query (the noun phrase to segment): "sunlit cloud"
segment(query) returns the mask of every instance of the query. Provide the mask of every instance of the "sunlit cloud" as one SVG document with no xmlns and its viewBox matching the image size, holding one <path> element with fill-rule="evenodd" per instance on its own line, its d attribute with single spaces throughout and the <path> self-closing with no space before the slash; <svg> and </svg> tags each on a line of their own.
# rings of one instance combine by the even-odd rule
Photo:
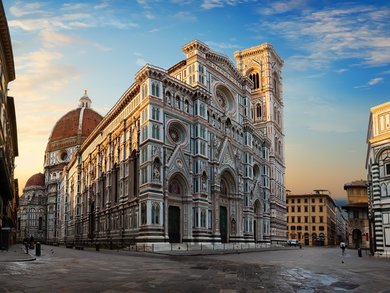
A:
<svg viewBox="0 0 390 293">
<path fill-rule="evenodd" d="M 51 48 L 60 45 L 68 45 L 72 43 L 72 42 L 76 42 L 78 38 L 73 37 L 69 35 L 64 34 L 52 31 L 48 31 L 47 30 L 40 32 L 39 35 L 41 39 L 44 46 L 47 47 Z"/>
<path fill-rule="evenodd" d="M 76 28 L 114 27 L 119 29 L 134 28 L 138 27 L 137 23 L 133 22 L 128 18 L 124 20 L 120 18 L 114 13 L 101 13 L 102 8 L 108 7 L 108 1 L 104 1 L 95 6 L 89 3 L 67 3 L 63 4 L 60 10 L 48 9 L 41 13 L 37 13 L 37 10 L 31 10 L 36 12 L 34 13 L 28 13 L 29 9 L 29 4 L 18 2 L 13 6 L 10 7 L 10 11 L 14 11 L 13 15 L 15 15 L 18 19 L 11 19 L 8 22 L 10 28 L 18 28 L 27 31 L 36 31 L 49 30 L 53 31 L 58 30 L 68 30 Z M 42 7 L 37 5 L 36 5 L 36 7 Z"/>
<path fill-rule="evenodd" d="M 45 14 L 45 12 L 46 11 L 39 9 L 43 7 L 43 4 L 38 2 L 30 3 L 23 4 L 22 2 L 18 1 L 17 0 L 15 5 L 10 7 L 10 11 L 13 16 L 18 17 L 22 17 L 27 15 L 38 14 Z"/>
<path fill-rule="evenodd" d="M 334 72 L 340 73 L 340 74 L 348 71 L 348 69 L 344 68 L 340 69 L 339 69 Z"/>
<path fill-rule="evenodd" d="M 293 44 L 299 44 L 299 47 L 308 52 L 301 56 L 294 56 L 290 57 L 297 69 L 304 69 L 308 67 L 315 68 L 322 68 L 332 62 L 343 59 L 358 59 L 359 64 L 365 66 L 374 66 L 390 64 L 390 29 L 388 20 L 390 16 L 390 9 L 382 6 L 380 14 L 377 7 L 359 5 L 361 6 L 347 6 L 336 9 L 325 9 L 313 12 L 304 10 L 298 14 L 292 14 L 277 20 L 261 20 L 258 27 L 261 34 L 265 29 L 272 32 L 276 32 Z"/>
</svg>

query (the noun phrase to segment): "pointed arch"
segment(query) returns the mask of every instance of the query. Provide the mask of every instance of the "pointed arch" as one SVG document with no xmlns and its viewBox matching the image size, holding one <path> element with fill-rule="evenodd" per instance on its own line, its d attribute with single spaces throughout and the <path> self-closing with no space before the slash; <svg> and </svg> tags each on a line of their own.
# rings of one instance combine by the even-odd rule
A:
<svg viewBox="0 0 390 293">
<path fill-rule="evenodd" d="M 172 175 L 168 181 L 168 189 L 169 195 L 176 196 L 184 196 L 188 194 L 189 192 L 189 186 L 188 182 L 186 178 L 182 173 L 178 172 L 173 174 Z"/>
</svg>

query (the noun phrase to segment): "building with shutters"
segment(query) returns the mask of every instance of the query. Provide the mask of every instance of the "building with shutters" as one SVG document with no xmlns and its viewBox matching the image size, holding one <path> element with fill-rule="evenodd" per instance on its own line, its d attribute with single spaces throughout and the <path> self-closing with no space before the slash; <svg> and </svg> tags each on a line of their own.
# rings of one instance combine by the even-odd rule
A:
<svg viewBox="0 0 390 293">
<path fill-rule="evenodd" d="M 287 193 L 287 207 L 288 231 L 289 239 L 298 239 L 303 245 L 318 246 L 337 245 L 340 241 L 345 240 L 345 220 L 341 215 L 338 208 L 329 191 L 325 190 L 315 190 L 309 194 L 295 194 Z"/>
</svg>

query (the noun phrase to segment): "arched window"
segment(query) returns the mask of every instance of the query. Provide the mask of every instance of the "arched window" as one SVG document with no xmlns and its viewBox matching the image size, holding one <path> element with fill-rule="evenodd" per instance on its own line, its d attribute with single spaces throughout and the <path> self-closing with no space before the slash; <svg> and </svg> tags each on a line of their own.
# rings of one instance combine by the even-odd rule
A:
<svg viewBox="0 0 390 293">
<path fill-rule="evenodd" d="M 262 114 L 262 110 L 261 105 L 259 102 L 256 106 L 256 116 L 257 118 L 261 118 Z"/>
<path fill-rule="evenodd" d="M 160 129 L 159 125 L 154 124 L 152 127 L 152 137 L 156 139 L 160 139 Z"/>
<path fill-rule="evenodd" d="M 256 72 L 251 74 L 250 73 L 249 77 L 253 83 L 253 89 L 259 89 L 259 74 Z"/>
<path fill-rule="evenodd" d="M 386 184 L 382 184 L 381 187 L 381 195 L 382 197 L 386 197 L 388 193 L 387 192 L 387 188 Z"/>
<path fill-rule="evenodd" d="M 147 214 L 146 203 L 142 203 L 141 206 L 141 224 L 146 224 L 147 222 Z"/>
<path fill-rule="evenodd" d="M 201 211 L 201 227 L 206 227 L 206 211 L 207 210 L 203 209 Z"/>
<path fill-rule="evenodd" d="M 277 79 L 275 75 L 273 80 L 274 84 L 274 93 L 275 97 L 277 97 L 278 89 L 277 83 Z"/>
<path fill-rule="evenodd" d="M 159 203 L 155 202 L 154 202 L 152 206 L 152 224 L 159 224 L 160 212 L 160 207 Z"/>
<path fill-rule="evenodd" d="M 143 84 L 142 89 L 142 93 L 141 91 L 142 97 L 142 99 L 146 97 L 148 94 L 147 88 L 147 84 L 145 84 L 147 83 Z"/>
<path fill-rule="evenodd" d="M 152 83 L 152 95 L 158 97 L 159 97 L 159 84 L 157 83 Z"/>
<path fill-rule="evenodd" d="M 180 97 L 178 96 L 176 96 L 176 107 L 179 109 L 181 109 L 180 101 Z"/>
</svg>

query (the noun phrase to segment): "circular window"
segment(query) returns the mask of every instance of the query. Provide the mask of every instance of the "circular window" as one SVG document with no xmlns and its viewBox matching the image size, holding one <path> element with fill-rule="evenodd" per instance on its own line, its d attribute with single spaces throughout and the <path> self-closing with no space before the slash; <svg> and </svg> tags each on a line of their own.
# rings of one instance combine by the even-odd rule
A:
<svg viewBox="0 0 390 293">
<path fill-rule="evenodd" d="M 172 122 L 171 122 L 168 127 L 168 136 L 171 141 L 176 144 L 182 144 L 186 142 L 187 136 L 187 132 L 183 124 L 180 123 L 176 121 Z"/>
<path fill-rule="evenodd" d="M 169 131 L 169 134 L 172 140 L 176 143 L 178 143 L 180 140 L 180 135 L 177 129 L 173 128 L 172 127 Z"/>
<path fill-rule="evenodd" d="M 218 85 L 215 92 L 215 97 L 218 107 L 224 111 L 231 112 L 229 113 L 234 113 L 236 110 L 235 102 L 232 94 L 229 89 L 222 85 Z"/>
<path fill-rule="evenodd" d="M 61 153 L 60 157 L 62 161 L 64 161 L 68 159 L 68 155 L 66 151 L 65 151 Z"/>
</svg>

